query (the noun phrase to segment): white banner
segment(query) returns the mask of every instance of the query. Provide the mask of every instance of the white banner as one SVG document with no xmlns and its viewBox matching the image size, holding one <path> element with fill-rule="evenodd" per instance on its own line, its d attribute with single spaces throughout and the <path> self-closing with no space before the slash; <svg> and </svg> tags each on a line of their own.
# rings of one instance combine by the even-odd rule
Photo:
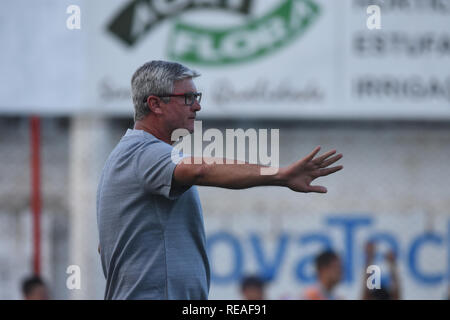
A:
<svg viewBox="0 0 450 320">
<path fill-rule="evenodd" d="M 386 1 L 345 0 L 336 1 L 316 0 L 230 0 L 226 1 L 210 0 L 149 0 L 37 1 L 6 1 L 1 14 L 6 27 L 1 30 L 2 40 L 6 44 L 1 63 L 0 113 L 62 113 L 93 112 L 117 115 L 132 115 L 133 109 L 130 93 L 130 80 L 134 71 L 145 62 L 156 59 L 178 61 L 199 71 L 203 76 L 196 80 L 198 89 L 204 93 L 201 113 L 203 117 L 268 118 L 364 118 L 435 119 L 450 118 L 450 0 L 434 1 Z M 35 14 L 27 19 L 18 19 L 26 10 Z M 79 7 L 79 12 L 67 10 L 73 3 Z M 76 28 L 77 16 L 80 29 Z"/>
</svg>

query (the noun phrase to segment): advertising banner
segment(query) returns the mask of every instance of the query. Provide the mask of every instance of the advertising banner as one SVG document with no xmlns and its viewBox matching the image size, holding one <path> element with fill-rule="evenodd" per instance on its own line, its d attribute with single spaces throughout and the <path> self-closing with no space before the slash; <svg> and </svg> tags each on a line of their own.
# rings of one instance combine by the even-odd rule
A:
<svg viewBox="0 0 450 320">
<path fill-rule="evenodd" d="M 198 90 L 203 92 L 201 116 L 207 118 L 238 118 L 299 119 L 303 118 L 348 119 L 446 119 L 450 117 L 450 2 L 446 1 L 284 0 L 111 0 L 77 1 L 79 11 L 66 11 L 71 1 L 48 2 L 47 8 L 40 3 L 26 4 L 36 14 L 35 19 L 12 21 L 21 11 L 17 1 L 6 2 L 13 14 L 4 16 L 7 29 L 1 32 L 6 45 L 6 60 L 1 62 L 5 71 L 1 78 L 7 86 L 0 89 L 0 112 L 16 113 L 29 112 L 71 114 L 81 112 L 93 112 L 114 115 L 132 115 L 133 109 L 130 93 L 130 78 L 139 65 L 151 60 L 170 60 L 180 62 L 200 72 L 202 76 L 196 80 Z M 79 29 L 66 27 L 79 17 Z M 22 88 L 28 83 L 26 94 Z"/>
<path fill-rule="evenodd" d="M 400 214 L 396 213 L 331 213 L 327 214 L 281 213 L 271 214 L 234 214 L 206 217 L 206 222 L 208 250 L 212 271 L 210 299 L 240 299 L 240 281 L 244 275 L 258 275 L 269 281 L 265 291 L 269 299 L 303 299 L 306 289 L 317 284 L 314 260 L 317 255 L 326 249 L 331 249 L 340 256 L 342 267 L 341 281 L 335 291 L 336 296 L 343 299 L 361 299 L 367 276 L 373 273 L 366 273 L 365 258 L 365 246 L 367 242 L 374 242 L 376 255 L 373 264 L 380 267 L 380 283 L 383 288 L 388 288 L 392 283 L 392 275 L 385 256 L 391 250 L 396 256 L 397 273 L 399 281 L 401 299 L 444 299 L 447 295 L 450 266 L 450 222 L 447 214 L 429 216 L 423 213 Z"/>
</svg>

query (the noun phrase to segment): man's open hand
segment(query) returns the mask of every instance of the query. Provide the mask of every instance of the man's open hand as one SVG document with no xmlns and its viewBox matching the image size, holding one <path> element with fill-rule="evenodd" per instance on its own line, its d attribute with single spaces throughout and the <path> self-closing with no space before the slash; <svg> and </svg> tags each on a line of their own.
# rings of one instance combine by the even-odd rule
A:
<svg viewBox="0 0 450 320">
<path fill-rule="evenodd" d="M 326 193 L 327 189 L 323 186 L 312 186 L 311 183 L 316 178 L 328 175 L 343 169 L 342 165 L 338 166 L 328 167 L 343 157 L 341 153 L 329 158 L 336 153 L 336 150 L 329 151 L 318 157 L 314 158 L 321 148 L 319 145 L 307 156 L 287 167 L 281 169 L 281 175 L 285 181 L 287 187 L 294 191 L 307 193 L 309 192 Z"/>
</svg>

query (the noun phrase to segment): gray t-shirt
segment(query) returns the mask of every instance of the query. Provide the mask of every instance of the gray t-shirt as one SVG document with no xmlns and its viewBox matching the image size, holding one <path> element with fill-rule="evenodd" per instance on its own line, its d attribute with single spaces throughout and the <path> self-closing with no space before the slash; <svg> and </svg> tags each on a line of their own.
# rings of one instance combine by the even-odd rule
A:
<svg viewBox="0 0 450 320">
<path fill-rule="evenodd" d="M 210 272 L 208 259 L 205 247 L 205 233 L 201 206 L 196 186 L 178 188 L 172 187 L 172 177 L 176 165 L 171 158 L 172 146 L 141 130 L 128 130 L 107 159 L 103 169 L 97 192 L 97 221 L 99 230 L 101 263 L 106 280 L 105 299 L 207 299 L 210 285 Z"/>
</svg>

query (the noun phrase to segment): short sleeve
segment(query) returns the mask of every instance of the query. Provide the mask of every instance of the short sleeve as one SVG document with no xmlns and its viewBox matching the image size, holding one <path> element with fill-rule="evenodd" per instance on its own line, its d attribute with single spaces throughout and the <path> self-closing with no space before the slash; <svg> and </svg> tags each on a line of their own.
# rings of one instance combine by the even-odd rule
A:
<svg viewBox="0 0 450 320">
<path fill-rule="evenodd" d="M 152 194 L 160 195 L 172 200 L 177 198 L 189 188 L 189 186 L 180 187 L 176 187 L 172 185 L 174 171 L 177 165 L 184 157 L 178 153 L 178 151 L 168 144 L 157 140 L 148 142 L 136 152 L 138 152 L 136 159 L 136 176 L 145 190 Z"/>
</svg>

